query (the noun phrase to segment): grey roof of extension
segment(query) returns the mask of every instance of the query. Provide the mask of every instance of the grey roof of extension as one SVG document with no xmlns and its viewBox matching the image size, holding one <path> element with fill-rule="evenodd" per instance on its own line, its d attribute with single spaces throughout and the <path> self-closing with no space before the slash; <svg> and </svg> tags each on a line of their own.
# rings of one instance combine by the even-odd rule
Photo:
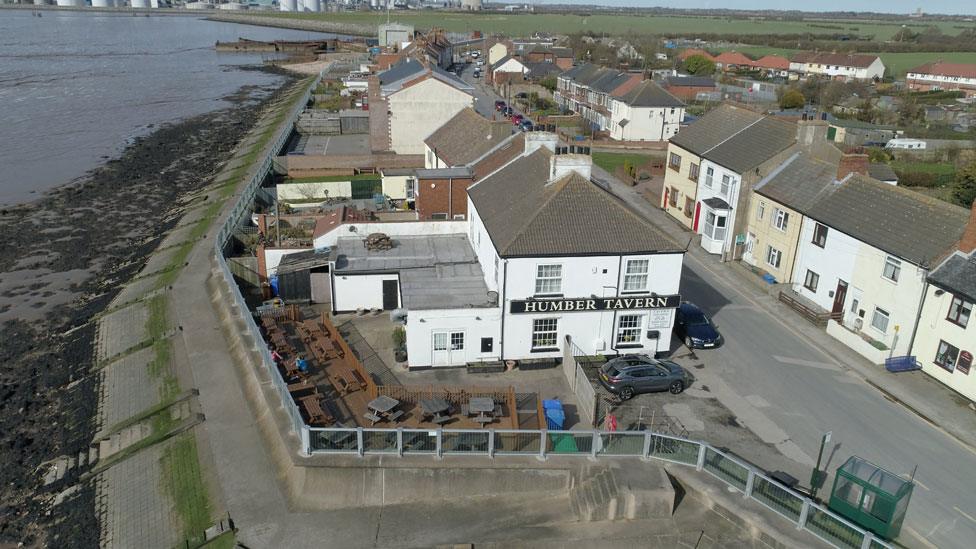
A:
<svg viewBox="0 0 976 549">
<path fill-rule="evenodd" d="M 670 141 L 682 148 L 741 174 L 761 164 L 794 144 L 796 139 L 796 124 L 730 105 L 722 105 L 713 110 L 686 128 L 679 131 Z"/>
<path fill-rule="evenodd" d="M 871 177 L 880 181 L 898 181 L 898 176 L 888 164 L 880 163 L 869 163 L 869 173 Z"/>
<path fill-rule="evenodd" d="M 444 309 L 491 306 L 482 271 L 466 234 L 391 237 L 395 246 L 389 250 L 366 250 L 361 238 L 339 238 L 331 255 L 335 263 L 335 274 L 399 273 L 402 306 L 409 309 Z"/>
<path fill-rule="evenodd" d="M 619 70 L 599 66 L 591 64 L 584 64 L 573 67 L 559 75 L 564 78 L 568 78 L 578 83 L 589 87 L 595 90 L 607 93 L 611 92 L 632 77 L 633 75 Z"/>
<path fill-rule="evenodd" d="M 473 109 L 468 107 L 463 109 L 424 140 L 427 145 L 436 152 L 437 156 L 443 159 L 452 166 L 467 164 L 479 158 L 513 134 L 513 126 L 508 120 L 492 121 L 482 116 Z"/>
<path fill-rule="evenodd" d="M 500 257 L 598 255 L 641 253 L 672 253 L 685 251 L 677 243 L 628 207 L 624 202 L 575 172 L 549 183 L 551 150 L 543 148 L 515 161 L 469 188 L 468 193 Z"/>
<path fill-rule="evenodd" d="M 385 85 L 402 80 L 405 78 L 418 74 L 424 70 L 423 65 L 418 61 L 412 58 L 407 58 L 379 74 L 378 78 L 381 85 Z"/>
<path fill-rule="evenodd" d="M 976 250 L 967 255 L 960 251 L 956 251 L 953 255 L 949 256 L 939 267 L 932 271 L 928 278 L 929 282 L 938 287 L 958 295 L 963 296 L 972 302 L 976 302 Z"/>
<path fill-rule="evenodd" d="M 659 86 L 658 84 L 650 80 L 638 84 L 635 88 L 617 98 L 632 107 L 683 107 L 684 103 Z"/>
</svg>

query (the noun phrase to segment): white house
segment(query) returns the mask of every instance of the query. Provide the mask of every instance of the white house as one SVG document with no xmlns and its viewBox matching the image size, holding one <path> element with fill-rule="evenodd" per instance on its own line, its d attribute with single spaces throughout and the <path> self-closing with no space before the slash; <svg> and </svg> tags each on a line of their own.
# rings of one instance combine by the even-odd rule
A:
<svg viewBox="0 0 976 549">
<path fill-rule="evenodd" d="M 865 80 L 879 79 L 883 78 L 885 71 L 885 66 L 877 55 L 865 54 L 847 54 L 816 52 L 801 52 L 794 55 L 790 61 L 790 71 L 802 75 L 813 75 L 834 78 Z"/>
<path fill-rule="evenodd" d="M 930 273 L 918 325 L 911 352 L 926 373 L 970 400 L 976 402 L 976 373 L 971 373 L 973 355 L 976 351 L 976 316 L 973 311 L 976 306 L 976 251 L 956 251 Z M 971 232 L 976 243 L 976 219 L 973 220 Z"/>
<path fill-rule="evenodd" d="M 628 92 L 612 98 L 609 128 L 611 138 L 617 140 L 642 141 L 664 141 L 677 134 L 680 124 L 684 117 L 685 107 L 684 103 L 660 87 L 657 83 L 648 80 L 641 83 Z"/>
<path fill-rule="evenodd" d="M 463 109 L 474 105 L 473 87 L 455 76 L 433 65 L 429 66 L 409 58 L 379 75 L 380 94 L 386 101 L 388 112 L 389 141 L 391 150 L 398 154 L 424 154 L 424 139 Z"/>
<path fill-rule="evenodd" d="M 924 64 L 909 70 L 906 79 L 909 89 L 918 91 L 941 90 L 958 90 L 963 91 L 970 97 L 976 94 L 976 64 L 947 63 L 942 61 L 937 61 Z"/>
<path fill-rule="evenodd" d="M 560 359 L 567 336 L 585 353 L 655 353 L 669 351 L 684 249 L 590 179 L 591 158 L 580 154 L 556 154 L 556 135 L 543 132 L 524 133 L 524 153 L 468 188 L 468 219 L 446 222 L 467 231 L 430 235 L 431 223 L 422 223 L 414 235 L 393 235 L 390 249 L 368 249 L 360 236 L 344 236 L 340 228 L 333 250 L 334 309 L 347 311 L 363 308 L 401 309 L 406 318 L 408 364 L 413 368 L 452 366 L 474 361 Z"/>
<path fill-rule="evenodd" d="M 505 56 L 493 64 L 490 65 L 490 69 L 493 79 L 495 74 L 506 73 L 511 73 L 523 75 L 527 74 L 529 72 L 529 68 L 524 63 L 518 59 L 510 56 Z"/>
<path fill-rule="evenodd" d="M 871 179 L 859 173 L 852 173 L 826 188 L 805 206 L 792 280 L 795 290 L 824 310 L 834 313 L 840 322 L 830 320 L 828 332 L 873 362 L 882 363 L 886 357 L 908 355 L 929 271 L 957 244 L 966 225 L 968 212 L 964 209 Z"/>
</svg>

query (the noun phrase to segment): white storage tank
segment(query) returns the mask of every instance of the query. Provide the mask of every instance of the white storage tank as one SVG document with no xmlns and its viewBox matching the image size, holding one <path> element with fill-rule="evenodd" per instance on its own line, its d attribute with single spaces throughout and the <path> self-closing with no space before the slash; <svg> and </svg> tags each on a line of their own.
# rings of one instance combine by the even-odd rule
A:
<svg viewBox="0 0 976 549">
<path fill-rule="evenodd" d="M 82 7 L 86 6 L 85 0 L 57 0 L 57 6 L 66 7 Z"/>
<path fill-rule="evenodd" d="M 280 0 L 280 10 L 290 12 L 298 11 L 298 0 Z"/>
<path fill-rule="evenodd" d="M 91 6 L 94 7 L 104 8 L 107 7 L 114 7 L 114 0 L 91 0 Z"/>
<path fill-rule="evenodd" d="M 150 7 L 153 8 L 159 8 L 159 0 L 150 0 Z"/>
<path fill-rule="evenodd" d="M 150 4 L 149 0 L 130 0 L 130 8 L 136 8 L 145 9 L 150 8 Z"/>
<path fill-rule="evenodd" d="M 218 4 L 216 7 L 222 10 L 243 10 L 249 7 L 245 5 L 234 1 L 223 3 L 224 4 Z"/>
<path fill-rule="evenodd" d="M 303 0 L 304 11 L 311 12 L 317 12 L 321 11 L 321 5 L 320 0 Z"/>
</svg>

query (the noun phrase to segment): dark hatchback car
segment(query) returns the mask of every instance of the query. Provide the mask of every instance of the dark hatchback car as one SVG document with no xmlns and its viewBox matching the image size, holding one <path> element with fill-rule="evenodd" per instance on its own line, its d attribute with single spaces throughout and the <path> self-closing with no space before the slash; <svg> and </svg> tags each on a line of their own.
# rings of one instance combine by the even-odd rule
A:
<svg viewBox="0 0 976 549">
<path fill-rule="evenodd" d="M 724 342 L 723 338 L 709 318 L 695 305 L 685 301 L 679 307 L 676 314 L 675 333 L 690 349 L 697 348 L 701 349 L 718 347 Z"/>
<path fill-rule="evenodd" d="M 655 359 L 647 355 L 634 354 L 621 356 L 610 360 L 601 367 L 599 376 L 601 384 L 609 391 L 615 394 L 623 400 L 628 400 L 637 394 L 661 391 L 669 391 L 673 394 L 678 394 L 691 384 L 693 377 L 679 365 L 671 361 Z"/>
</svg>

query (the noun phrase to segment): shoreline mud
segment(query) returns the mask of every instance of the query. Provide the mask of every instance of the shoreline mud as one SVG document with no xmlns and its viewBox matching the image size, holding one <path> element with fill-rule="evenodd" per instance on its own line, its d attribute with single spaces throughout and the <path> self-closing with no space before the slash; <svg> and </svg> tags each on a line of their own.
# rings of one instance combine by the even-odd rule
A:
<svg viewBox="0 0 976 549">
<path fill-rule="evenodd" d="M 121 154 L 72 184 L 59 187 L 33 202 L 0 209 L 0 336 L 0 463 L 0 545 L 98 546 L 99 530 L 90 483 L 80 484 L 72 496 L 54 508 L 55 491 L 43 487 L 43 463 L 62 455 L 74 455 L 87 449 L 93 438 L 98 404 L 98 373 L 93 362 L 96 318 L 141 267 L 191 203 L 186 198 L 207 184 L 258 119 L 265 105 L 297 81 L 291 74 L 272 67 L 271 71 L 284 77 L 278 86 L 246 87 L 226 98 L 233 106 L 156 128 L 151 134 L 135 139 Z M 73 483 L 70 477 L 58 489 Z"/>
</svg>

